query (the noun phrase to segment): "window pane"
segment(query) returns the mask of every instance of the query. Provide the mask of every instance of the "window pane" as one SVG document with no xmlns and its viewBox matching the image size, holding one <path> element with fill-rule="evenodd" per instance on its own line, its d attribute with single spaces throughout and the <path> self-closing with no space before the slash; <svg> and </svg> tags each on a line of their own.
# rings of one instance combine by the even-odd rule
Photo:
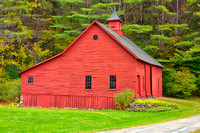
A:
<svg viewBox="0 0 200 133">
<path fill-rule="evenodd" d="M 86 76 L 86 82 L 91 82 L 91 76 Z"/>
<path fill-rule="evenodd" d="M 33 83 L 33 77 L 28 77 L 28 83 Z"/>
<path fill-rule="evenodd" d="M 116 76 L 113 76 L 113 82 L 116 82 Z"/>
<path fill-rule="evenodd" d="M 113 83 L 113 88 L 116 89 L 116 83 Z"/>
<path fill-rule="evenodd" d="M 111 77 L 110 75 L 110 82 L 116 82 L 116 75 L 112 75 Z"/>
<path fill-rule="evenodd" d="M 110 89 L 112 89 L 112 83 L 110 83 Z"/>
<path fill-rule="evenodd" d="M 88 83 L 89 86 L 88 89 L 91 89 L 91 83 Z"/>
<path fill-rule="evenodd" d="M 87 90 L 88 88 L 88 84 L 86 82 L 85 87 Z"/>
<path fill-rule="evenodd" d="M 86 76 L 85 79 L 85 89 L 91 89 L 92 87 L 92 76 Z"/>
<path fill-rule="evenodd" d="M 111 75 L 110 78 L 110 89 L 116 89 L 116 75 Z"/>
<path fill-rule="evenodd" d="M 85 89 L 91 89 L 91 83 L 86 83 L 86 85 Z"/>
<path fill-rule="evenodd" d="M 87 75 L 85 79 L 86 81 L 87 83 L 88 81 L 88 77 Z"/>
</svg>

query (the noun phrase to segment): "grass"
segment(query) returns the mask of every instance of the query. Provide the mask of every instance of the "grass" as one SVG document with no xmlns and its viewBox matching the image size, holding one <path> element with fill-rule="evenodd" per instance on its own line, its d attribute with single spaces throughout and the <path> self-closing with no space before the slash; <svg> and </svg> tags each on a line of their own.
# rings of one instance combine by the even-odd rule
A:
<svg viewBox="0 0 200 133">
<path fill-rule="evenodd" d="M 22 107 L 14 107 L 6 105 L 0 105 L 0 132 L 93 132 L 114 129 L 131 127 L 134 126 L 145 125 L 162 122 L 183 118 L 188 117 L 194 115 L 200 114 L 200 98 L 194 98 L 182 100 L 183 99 L 164 98 L 160 98 L 160 100 L 172 102 L 178 104 L 179 108 L 180 109 L 164 112 L 151 113 L 145 112 L 131 112 L 115 110 L 98 110 L 90 111 L 82 110 L 66 109 L 50 108 L 52 109 L 46 108 Z"/>
</svg>

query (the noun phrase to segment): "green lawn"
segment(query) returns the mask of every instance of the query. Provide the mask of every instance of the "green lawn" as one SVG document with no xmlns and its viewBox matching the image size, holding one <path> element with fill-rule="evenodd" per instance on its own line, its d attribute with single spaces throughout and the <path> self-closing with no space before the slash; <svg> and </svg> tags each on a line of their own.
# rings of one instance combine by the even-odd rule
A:
<svg viewBox="0 0 200 133">
<path fill-rule="evenodd" d="M 130 112 L 114 110 L 109 110 L 87 111 L 83 110 L 63 109 L 51 108 L 53 109 L 44 108 L 22 107 L 14 107 L 6 105 L 0 105 L 0 132 L 91 132 L 107 130 L 121 128 L 136 126 L 157 123 L 187 117 L 194 115 L 200 114 L 200 98 L 194 98 L 185 100 L 168 98 L 160 98 L 160 100 L 169 101 L 177 103 L 180 108 L 176 110 L 165 112 L 154 113 L 140 112 Z"/>
</svg>

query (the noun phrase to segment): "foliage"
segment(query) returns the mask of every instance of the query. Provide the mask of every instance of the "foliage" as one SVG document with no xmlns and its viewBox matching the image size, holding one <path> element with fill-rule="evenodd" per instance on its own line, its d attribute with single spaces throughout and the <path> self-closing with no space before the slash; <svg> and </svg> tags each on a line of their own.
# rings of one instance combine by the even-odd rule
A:
<svg viewBox="0 0 200 133">
<path fill-rule="evenodd" d="M 157 40 L 162 39 L 160 40 L 170 41 L 175 38 L 171 37 L 173 38 L 169 38 L 169 37 L 162 35 L 153 35 L 152 34 L 151 39 Z"/>
<path fill-rule="evenodd" d="M 46 108 L 22 107 L 22 108 L 3 105 L 0 105 L 0 113 L 1 119 L 0 124 L 0 128 L 2 132 L 64 132 L 97 132 L 114 129 L 124 128 L 136 126 L 148 125 L 156 123 L 164 122 L 188 117 L 195 115 L 200 114 L 200 109 L 199 111 L 200 103 L 200 98 L 186 99 L 163 98 L 160 100 L 169 101 L 177 104 L 180 108 L 175 110 L 163 112 L 150 113 L 144 112 L 133 112 L 114 110 L 94 110 L 90 111 L 84 110 L 66 109 L 54 108 Z"/>
<path fill-rule="evenodd" d="M 97 9 L 106 8 L 112 6 L 119 5 L 119 3 L 107 3 L 109 4 L 102 3 L 98 3 L 98 4 L 91 6 L 95 9 Z"/>
<path fill-rule="evenodd" d="M 192 0 L 184 2 L 180 1 L 164 0 L 160 1 L 156 0 L 149 1 L 143 0 L 119 0 L 109 1 L 91 0 L 87 1 L 81 0 L 33 0 L 29 1 L 25 0 L 0 0 L 0 59 L 0 82 L 4 82 L 7 80 L 20 78 L 17 74 L 18 72 L 60 53 L 81 33 L 95 20 L 107 25 L 106 19 L 110 17 L 112 12 L 115 10 L 120 18 L 123 22 L 122 26 L 122 30 L 125 36 L 129 38 L 148 53 L 162 63 L 166 68 L 173 69 L 180 72 L 182 67 L 187 68 L 198 80 L 194 83 L 198 86 L 198 91 L 191 93 L 194 95 L 199 95 L 200 89 L 200 39 L 199 35 L 200 24 L 199 20 L 200 6 L 198 0 Z M 172 83 L 166 83 L 171 80 L 163 80 L 164 85 Z M 164 72 L 163 76 L 166 78 L 168 74 Z M 173 88 L 169 88 L 171 91 Z"/>
<path fill-rule="evenodd" d="M 149 25 L 142 25 L 144 26 L 136 24 L 131 24 L 133 25 L 126 25 L 122 27 L 125 31 L 128 30 L 126 31 L 130 31 L 138 33 L 148 33 L 148 32 L 153 30 L 153 27 Z"/>
<path fill-rule="evenodd" d="M 11 81 L 7 81 L 3 83 L 0 84 L 0 101 L 11 101 L 15 100 L 13 101 L 18 101 L 20 97 L 20 93 L 21 85 L 20 79 L 18 79 Z"/>
<path fill-rule="evenodd" d="M 146 0 L 124 0 L 125 3 L 141 3 L 145 1 Z"/>
<path fill-rule="evenodd" d="M 176 15 L 176 13 L 172 12 L 171 12 L 163 5 L 157 5 L 159 6 L 152 5 L 152 8 L 155 8 L 161 10 L 170 15 Z"/>
<path fill-rule="evenodd" d="M 163 91 L 165 96 L 185 97 L 191 96 L 192 92 L 196 92 L 194 91 L 198 90 L 196 83 L 197 79 L 188 69 L 184 69 L 180 71 L 177 71 L 169 69 L 164 69 L 164 71 L 163 71 L 165 76 L 163 78 L 164 83 L 163 84 Z"/>
<path fill-rule="evenodd" d="M 81 0 L 56 0 L 54 1 L 58 1 L 62 3 L 63 4 L 72 3 L 70 4 L 77 3 L 83 3 L 85 1 Z"/>
<path fill-rule="evenodd" d="M 130 104 L 133 100 L 135 96 L 134 92 L 132 91 L 134 90 L 129 89 L 125 89 L 121 92 L 119 92 L 114 95 L 115 103 L 116 104 L 118 109 L 121 110 L 127 110 L 129 108 Z"/>
</svg>

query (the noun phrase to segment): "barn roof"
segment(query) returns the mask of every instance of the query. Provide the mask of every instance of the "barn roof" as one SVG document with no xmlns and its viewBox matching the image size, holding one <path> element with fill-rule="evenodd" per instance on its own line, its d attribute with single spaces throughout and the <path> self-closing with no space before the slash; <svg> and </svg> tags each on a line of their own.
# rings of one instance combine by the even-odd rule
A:
<svg viewBox="0 0 200 133">
<path fill-rule="evenodd" d="M 107 31 L 115 38 L 120 42 L 128 49 L 137 57 L 141 60 L 146 62 L 150 64 L 162 67 L 165 67 L 162 65 L 152 57 L 144 51 L 133 42 L 131 40 L 124 36 L 121 36 L 116 33 L 112 30 L 102 24 L 98 22 L 96 23 L 98 23 Z"/>
<path fill-rule="evenodd" d="M 155 65 L 161 67 L 165 67 L 162 65 L 152 57 L 144 51 L 133 42 L 131 40 L 124 36 L 121 36 L 116 33 L 112 30 L 100 23 L 96 21 L 94 21 L 90 26 L 75 39 L 63 52 L 50 58 L 39 63 L 20 72 L 17 74 L 20 74 L 35 67 L 40 65 L 46 62 L 63 55 L 81 36 L 86 32 L 88 28 L 89 28 L 95 23 L 96 23 L 107 32 L 116 40 L 124 47 L 130 52 L 134 55 L 135 55 L 135 57 L 141 60 L 150 64 Z"/>
</svg>

